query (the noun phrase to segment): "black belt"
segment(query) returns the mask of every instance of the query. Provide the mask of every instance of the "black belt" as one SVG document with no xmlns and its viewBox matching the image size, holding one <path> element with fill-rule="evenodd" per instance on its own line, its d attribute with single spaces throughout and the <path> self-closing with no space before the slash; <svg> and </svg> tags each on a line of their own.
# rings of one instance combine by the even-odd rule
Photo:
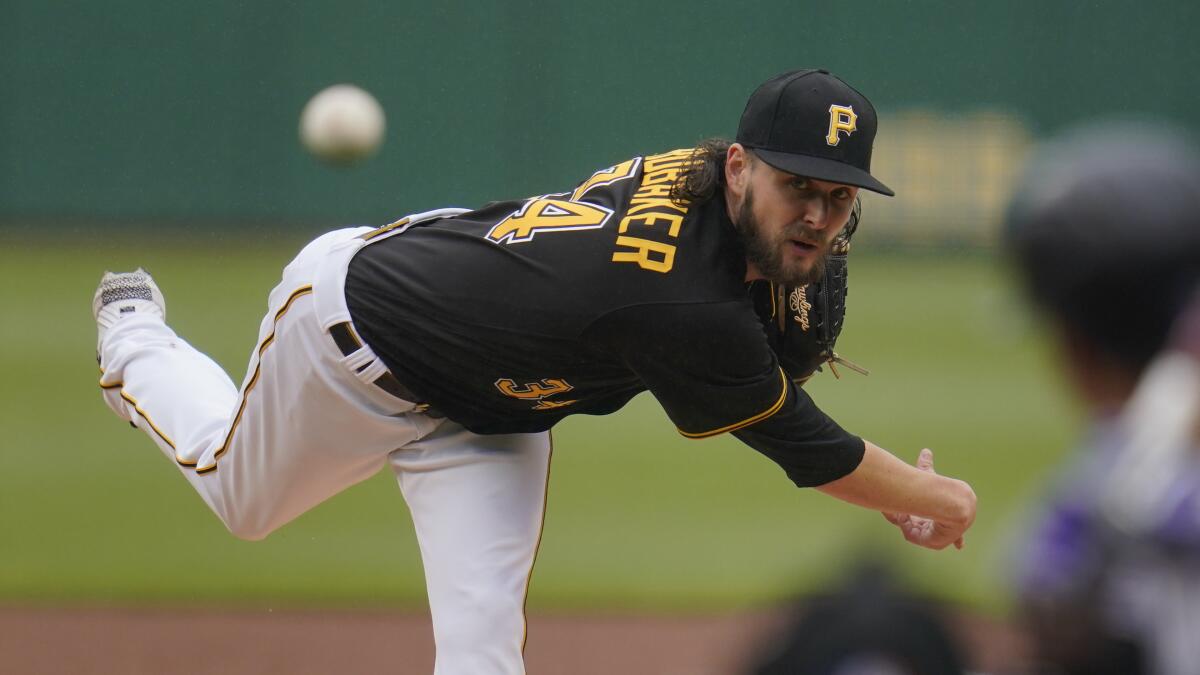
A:
<svg viewBox="0 0 1200 675">
<path fill-rule="evenodd" d="M 392 374 L 389 370 L 385 370 L 383 374 L 372 383 L 393 396 L 417 404 L 413 412 L 422 412 L 434 417 L 444 417 L 440 413 L 430 408 L 428 404 L 417 403 L 418 398 Z M 362 348 L 362 344 L 352 329 L 348 321 L 330 326 L 329 333 L 343 355 L 349 356 Z"/>
</svg>

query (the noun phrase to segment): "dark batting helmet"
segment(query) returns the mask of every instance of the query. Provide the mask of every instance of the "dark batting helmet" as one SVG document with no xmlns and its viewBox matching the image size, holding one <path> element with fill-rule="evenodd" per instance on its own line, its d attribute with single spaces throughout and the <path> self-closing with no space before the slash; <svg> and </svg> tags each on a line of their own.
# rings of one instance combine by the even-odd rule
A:
<svg viewBox="0 0 1200 675">
<path fill-rule="evenodd" d="M 1171 325 L 1196 288 L 1200 272 L 1200 157 L 1185 134 L 1161 124 L 1110 123 L 1079 128 L 1039 148 L 1020 180 L 1006 218 L 1004 241 L 1034 302 L 1059 318 L 1070 328 L 1125 365 L 1140 371 L 1163 346 Z"/>
</svg>

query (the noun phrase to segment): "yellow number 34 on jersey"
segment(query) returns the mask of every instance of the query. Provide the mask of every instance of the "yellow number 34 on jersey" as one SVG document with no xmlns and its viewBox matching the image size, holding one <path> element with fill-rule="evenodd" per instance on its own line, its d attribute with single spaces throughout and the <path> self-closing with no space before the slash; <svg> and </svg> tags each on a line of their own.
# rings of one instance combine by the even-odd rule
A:
<svg viewBox="0 0 1200 675">
<path fill-rule="evenodd" d="M 521 208 L 492 227 L 485 238 L 496 243 L 507 244 L 531 241 L 536 234 L 545 231 L 574 231 L 602 228 L 614 213 L 609 208 L 581 200 L 589 190 L 608 185 L 632 176 L 640 164 L 639 157 L 596 172 L 571 193 L 547 195 L 530 199 Z"/>
<path fill-rule="evenodd" d="M 526 202 L 521 209 L 506 218 L 492 227 L 485 238 L 502 245 L 529 241 L 540 232 L 551 230 L 560 231 L 572 231 L 602 228 L 612 215 L 612 210 L 591 203 L 570 201 L 563 199 L 541 197 Z"/>
</svg>

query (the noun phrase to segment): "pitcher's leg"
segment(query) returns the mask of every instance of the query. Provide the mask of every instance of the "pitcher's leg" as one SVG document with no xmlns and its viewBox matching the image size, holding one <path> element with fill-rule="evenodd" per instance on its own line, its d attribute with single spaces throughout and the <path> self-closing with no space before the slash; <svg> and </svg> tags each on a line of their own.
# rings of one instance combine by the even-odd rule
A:
<svg viewBox="0 0 1200 675">
<path fill-rule="evenodd" d="M 272 317 L 273 325 L 259 343 L 224 442 L 203 454 L 196 468 L 201 488 L 220 490 L 226 525 L 240 538 L 259 539 L 322 501 L 375 474 L 387 462 L 389 453 L 419 437 L 429 426 L 424 416 L 404 413 L 414 405 L 389 396 L 379 388 L 356 379 L 329 333 L 321 329 L 313 312 L 313 297 L 301 288 L 291 293 Z"/>
<path fill-rule="evenodd" d="M 107 275 L 101 285 L 102 292 L 113 276 L 127 277 L 117 283 L 134 284 L 155 293 L 157 308 L 146 301 L 116 301 L 97 308 L 103 310 L 98 318 L 101 334 L 98 350 L 102 375 L 100 381 L 105 402 L 118 416 L 146 432 L 165 455 L 188 475 L 202 452 L 224 436 L 239 391 L 223 369 L 208 357 L 196 350 L 167 326 L 163 317 L 161 295 L 150 276 L 133 273 L 125 275 Z M 220 515 L 220 504 L 214 501 L 214 495 L 197 485 L 192 475 L 192 481 L 207 504 Z M 103 301 L 98 290 L 97 303 Z"/>
<path fill-rule="evenodd" d="M 523 652 L 526 628 L 524 605 L 541 532 L 544 515 L 551 448 L 549 433 L 493 436 L 478 436 L 447 420 L 435 433 L 391 455 L 391 462 L 413 518 L 423 560 L 436 645 L 435 675 L 518 675 L 524 673 Z"/>
<path fill-rule="evenodd" d="M 101 362 L 102 374 L 101 384 L 106 402 L 118 416 L 131 422 L 151 435 L 172 461 L 189 462 L 188 458 L 175 453 L 206 445 L 224 429 L 238 391 L 223 369 L 177 336 L 160 318 L 141 316 L 124 320 L 113 327 L 107 343 L 113 346 Z M 156 419 L 150 420 L 144 414 L 146 407 L 157 409 Z M 155 377 L 159 373 L 171 373 L 172 377 Z M 170 402 L 180 402 L 186 405 L 174 405 Z"/>
<path fill-rule="evenodd" d="M 322 330 L 313 313 L 313 273 L 326 247 L 352 236 L 355 231 L 340 231 L 314 241 L 285 270 L 283 281 L 273 292 L 240 394 L 218 365 L 183 341 L 163 322 L 160 293 L 158 306 L 137 299 L 123 313 L 124 303 L 98 312 L 105 401 L 123 418 L 132 420 L 152 437 L 231 532 L 242 538 L 258 539 L 328 497 L 373 474 L 386 462 L 388 454 L 429 429 L 403 412 L 413 404 L 394 399 L 355 378 L 329 334 Z"/>
</svg>

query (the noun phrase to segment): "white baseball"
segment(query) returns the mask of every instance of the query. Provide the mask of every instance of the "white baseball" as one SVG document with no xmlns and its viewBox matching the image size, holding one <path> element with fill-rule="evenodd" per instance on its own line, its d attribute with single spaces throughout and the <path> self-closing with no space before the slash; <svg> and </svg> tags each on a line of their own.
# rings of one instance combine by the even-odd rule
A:
<svg viewBox="0 0 1200 675">
<path fill-rule="evenodd" d="M 300 116 L 299 132 L 302 143 L 312 154 L 325 161 L 343 165 L 356 162 L 373 154 L 382 142 L 386 124 L 384 112 L 380 104 L 371 94 L 356 86 L 348 84 L 337 84 L 329 87 L 319 92 L 308 101 Z"/>
</svg>

